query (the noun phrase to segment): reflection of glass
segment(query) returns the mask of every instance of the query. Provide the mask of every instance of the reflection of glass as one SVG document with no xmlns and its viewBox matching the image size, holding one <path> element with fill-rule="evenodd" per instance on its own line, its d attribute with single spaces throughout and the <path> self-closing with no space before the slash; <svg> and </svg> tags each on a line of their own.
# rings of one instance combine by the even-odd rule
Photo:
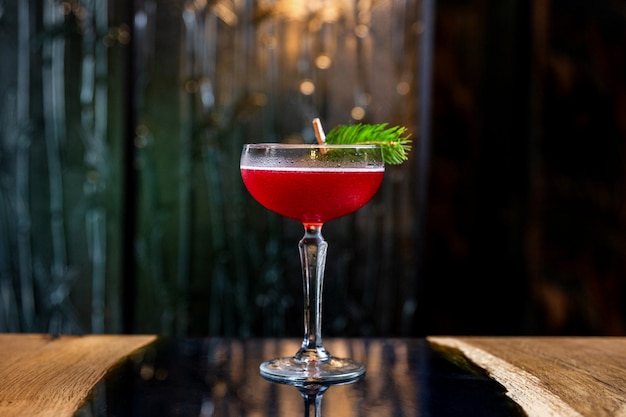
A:
<svg viewBox="0 0 626 417">
<path fill-rule="evenodd" d="M 281 215 L 300 221 L 304 226 L 304 236 L 299 244 L 304 286 L 304 337 L 301 347 L 293 357 L 279 358 L 261 364 L 261 374 L 269 379 L 281 382 L 341 382 L 361 376 L 365 373 L 365 366 L 350 359 L 334 358 L 322 345 L 321 328 L 322 292 L 327 244 L 321 234 L 322 227 L 325 222 L 353 212 L 363 206 L 375 195 L 385 174 L 381 148 L 375 145 L 321 145 L 250 144 L 244 146 L 241 158 L 241 173 L 243 181 L 251 195 L 265 207 Z"/>
<path fill-rule="evenodd" d="M 311 385 L 305 385 L 297 386 L 304 400 L 304 417 L 322 417 L 322 401 L 323 395 L 330 386 L 331 385 L 324 385 L 315 384 Z"/>
<path fill-rule="evenodd" d="M 314 385 L 302 385 L 297 387 L 301 394 L 303 398 L 304 402 L 304 417 L 322 417 L 322 407 L 321 407 L 323 395 L 330 386 L 326 385 L 312 384 Z"/>
<path fill-rule="evenodd" d="M 297 383 L 288 382 L 286 383 L 297 388 L 301 395 L 304 401 L 304 417 L 322 417 L 322 401 L 324 393 L 332 386 L 350 384 L 360 380 L 364 374 L 360 374 L 360 375 L 350 378 L 345 379 L 340 382 L 334 383 Z M 271 380 L 274 378 L 268 378 Z"/>
</svg>

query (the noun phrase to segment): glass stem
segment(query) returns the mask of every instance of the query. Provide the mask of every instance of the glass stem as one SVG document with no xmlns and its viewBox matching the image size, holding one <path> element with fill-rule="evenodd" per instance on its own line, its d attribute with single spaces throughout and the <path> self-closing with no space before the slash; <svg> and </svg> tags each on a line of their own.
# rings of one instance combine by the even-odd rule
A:
<svg viewBox="0 0 626 417">
<path fill-rule="evenodd" d="M 330 355 L 323 346 L 321 333 L 322 321 L 322 295 L 326 256 L 328 244 L 321 235 L 322 224 L 304 224 L 305 233 L 299 244 L 299 248 L 303 278 L 304 302 L 304 337 L 301 348 L 296 354 L 296 359 L 308 362 L 315 361 L 325 361 L 329 359 Z"/>
</svg>

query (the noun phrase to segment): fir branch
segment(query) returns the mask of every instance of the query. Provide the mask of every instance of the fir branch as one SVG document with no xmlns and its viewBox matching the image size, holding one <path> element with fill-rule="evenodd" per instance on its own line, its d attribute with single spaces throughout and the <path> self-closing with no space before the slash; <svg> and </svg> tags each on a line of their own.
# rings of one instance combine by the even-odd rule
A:
<svg viewBox="0 0 626 417">
<path fill-rule="evenodd" d="M 411 149 L 411 144 L 410 135 L 405 127 L 397 126 L 388 128 L 388 123 L 370 124 L 340 125 L 332 129 L 326 136 L 326 143 L 331 144 L 377 144 L 381 146 L 383 155 L 384 163 L 392 165 L 396 165 L 400 164 L 408 159 L 408 153 Z"/>
</svg>

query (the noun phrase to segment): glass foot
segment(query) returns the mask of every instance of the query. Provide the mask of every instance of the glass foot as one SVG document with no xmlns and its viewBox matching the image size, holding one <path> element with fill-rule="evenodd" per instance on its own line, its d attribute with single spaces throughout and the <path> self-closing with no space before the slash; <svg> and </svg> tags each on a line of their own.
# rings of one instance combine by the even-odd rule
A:
<svg viewBox="0 0 626 417">
<path fill-rule="evenodd" d="M 265 378 L 277 382 L 290 384 L 313 383 L 344 383 L 353 382 L 364 376 L 366 369 L 364 365 L 356 361 L 349 359 L 331 357 L 327 360 L 323 361 L 309 360 L 299 360 L 294 357 L 286 357 L 273 359 L 265 362 L 260 365 L 260 373 Z"/>
</svg>

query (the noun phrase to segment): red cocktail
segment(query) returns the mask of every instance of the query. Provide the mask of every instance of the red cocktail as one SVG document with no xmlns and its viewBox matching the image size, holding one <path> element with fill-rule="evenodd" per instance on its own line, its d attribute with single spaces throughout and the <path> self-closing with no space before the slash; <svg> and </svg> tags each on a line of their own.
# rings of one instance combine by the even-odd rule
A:
<svg viewBox="0 0 626 417">
<path fill-rule="evenodd" d="M 263 206 L 283 216 L 297 220 L 304 224 L 310 223 L 321 224 L 355 211 L 367 203 L 379 189 L 384 173 L 384 167 L 378 167 L 370 169 L 352 168 L 322 168 L 318 169 L 308 168 L 296 169 L 258 168 L 241 166 L 241 174 L 244 182 L 251 195 Z"/>
<path fill-rule="evenodd" d="M 299 247 L 304 285 L 304 337 L 301 347 L 293 357 L 279 358 L 264 362 L 260 367 L 261 375 L 271 380 L 286 383 L 335 383 L 351 381 L 360 378 L 365 372 L 365 365 L 350 359 L 332 357 L 322 344 L 321 327 L 322 293 L 327 244 L 321 234 L 322 227 L 325 222 L 353 212 L 367 203 L 379 189 L 384 173 L 384 164 L 382 150 L 378 145 L 293 145 L 268 143 L 244 145 L 240 165 L 242 178 L 249 192 L 260 204 L 281 215 L 301 222 L 304 226 L 304 236 L 299 243 Z"/>
</svg>

